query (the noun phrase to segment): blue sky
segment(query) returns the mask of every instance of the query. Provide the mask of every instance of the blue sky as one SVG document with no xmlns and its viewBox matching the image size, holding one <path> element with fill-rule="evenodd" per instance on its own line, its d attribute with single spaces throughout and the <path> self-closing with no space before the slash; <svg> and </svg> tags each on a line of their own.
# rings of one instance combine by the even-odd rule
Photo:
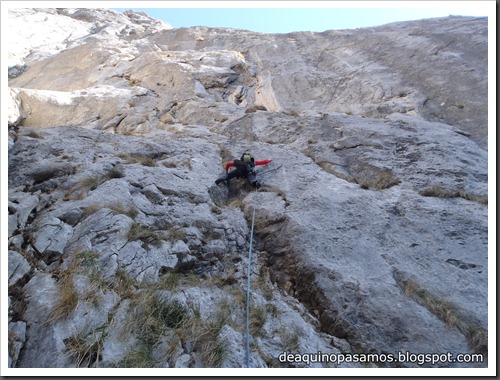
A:
<svg viewBox="0 0 500 380">
<path fill-rule="evenodd" d="M 133 2 L 129 8 L 112 8 L 118 11 L 129 9 L 146 12 L 149 16 L 167 22 L 175 28 L 196 26 L 224 27 L 250 30 L 265 33 L 286 33 L 294 31 L 311 31 L 320 32 L 332 29 L 349 29 L 381 25 L 392 22 L 404 21 L 453 15 L 476 16 L 487 16 L 495 13 L 496 1 L 440 1 L 436 2 L 426 1 L 392 1 L 388 2 L 366 1 L 358 1 L 344 2 L 340 1 L 286 2 L 257 2 L 253 1 L 183 2 L 170 2 Z M 138 8 L 133 5 L 149 5 L 149 8 Z"/>
</svg>

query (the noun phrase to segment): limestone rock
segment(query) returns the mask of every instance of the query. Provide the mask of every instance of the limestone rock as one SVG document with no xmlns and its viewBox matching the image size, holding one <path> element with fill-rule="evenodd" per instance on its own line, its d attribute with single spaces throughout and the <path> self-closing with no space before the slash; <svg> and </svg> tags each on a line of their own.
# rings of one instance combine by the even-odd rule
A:
<svg viewBox="0 0 500 380">
<path fill-rule="evenodd" d="M 8 261 L 10 360 L 11 367 L 114 367 L 124 365 L 167 367 L 244 366 L 246 294 L 251 225 L 255 210 L 250 302 L 252 315 L 251 360 L 252 367 L 333 367 L 331 363 L 283 363 L 278 359 L 283 352 L 370 353 L 414 352 L 488 353 L 488 224 L 487 19 L 454 16 L 351 30 L 265 34 L 222 28 L 173 28 L 142 13 L 92 9 L 25 9 L 8 9 L 9 28 L 17 43 L 9 47 Z M 272 162 L 256 169 L 262 186 L 257 193 L 243 178 L 215 186 L 215 180 L 226 175 L 224 165 L 246 151 Z M 446 363 L 446 367 L 486 367 L 487 363 Z M 218 350 L 208 357 L 200 337 Z M 148 337 L 140 336 L 132 325 L 139 325 Z M 419 367 L 413 363 L 397 363 L 392 366 Z M 144 320 L 140 310 L 152 310 Z M 338 367 L 362 366 L 346 362 Z"/>
<path fill-rule="evenodd" d="M 8 266 L 9 285 L 14 285 L 17 281 L 25 276 L 31 269 L 31 267 L 26 259 L 19 253 L 15 251 L 9 251 L 8 253 L 9 259 L 8 257 L 8 262 L 9 268 Z"/>
</svg>

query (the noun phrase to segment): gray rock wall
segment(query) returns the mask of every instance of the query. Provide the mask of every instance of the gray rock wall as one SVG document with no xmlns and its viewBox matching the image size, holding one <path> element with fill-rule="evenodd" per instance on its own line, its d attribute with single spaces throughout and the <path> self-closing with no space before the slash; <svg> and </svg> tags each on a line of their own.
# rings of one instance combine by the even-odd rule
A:
<svg viewBox="0 0 500 380">
<path fill-rule="evenodd" d="M 487 359 L 488 303 L 487 19 L 453 17 L 391 24 L 375 28 L 317 33 L 261 34 L 248 31 L 200 27 L 175 29 L 144 14 L 96 9 L 29 9 L 9 11 L 9 22 L 18 39 L 9 49 L 9 202 L 8 207 L 9 367 L 246 367 L 246 291 L 251 222 L 255 211 L 250 307 L 251 366 L 256 367 L 418 367 L 416 363 L 281 363 L 282 352 L 367 353 L 482 353 Z M 258 168 L 263 187 L 257 193 L 242 180 L 216 186 L 214 180 L 224 175 L 224 164 L 245 152 L 250 150 L 256 159 L 272 158 L 272 163 Z M 24 26 L 35 21 L 41 30 L 36 45 Z M 486 363 L 448 363 L 444 367 L 486 367 Z"/>
</svg>

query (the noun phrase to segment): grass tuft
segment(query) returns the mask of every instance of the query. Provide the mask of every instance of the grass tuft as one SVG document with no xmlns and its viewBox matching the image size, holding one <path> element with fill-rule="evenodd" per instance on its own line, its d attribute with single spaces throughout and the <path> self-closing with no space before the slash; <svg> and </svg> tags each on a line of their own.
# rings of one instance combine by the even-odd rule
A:
<svg viewBox="0 0 500 380">
<path fill-rule="evenodd" d="M 31 131 L 27 133 L 26 136 L 39 139 L 44 139 L 45 137 L 41 134 L 35 131 Z"/>
<path fill-rule="evenodd" d="M 170 241 L 174 242 L 180 240 L 187 242 L 188 240 L 187 236 L 184 230 L 180 227 L 176 226 L 177 227 L 173 227 L 168 230 L 168 237 Z"/>
<path fill-rule="evenodd" d="M 121 368 L 151 368 L 155 367 L 156 362 L 153 356 L 152 348 L 144 342 L 139 341 L 134 348 L 128 351 L 124 358 L 121 359 L 116 365 L 116 367 Z"/>
<path fill-rule="evenodd" d="M 420 191 L 419 194 L 423 196 L 445 198 L 455 198 L 459 197 L 468 200 L 486 205 L 488 204 L 488 196 L 482 196 L 470 193 L 463 190 L 456 190 L 448 189 L 438 185 L 433 186 L 429 187 Z"/>
<path fill-rule="evenodd" d="M 144 227 L 137 223 L 134 223 L 131 227 L 127 235 L 128 239 L 132 241 L 139 240 L 147 244 L 152 244 L 160 247 L 162 241 L 161 236 L 156 232 L 148 228 Z"/>
<path fill-rule="evenodd" d="M 109 180 L 110 179 L 115 179 L 122 178 L 126 175 L 125 174 L 121 168 L 116 166 L 105 173 L 104 177 Z"/>
<path fill-rule="evenodd" d="M 141 165 L 151 167 L 155 167 L 156 165 L 156 161 L 151 157 L 145 155 L 137 154 L 119 154 L 118 157 L 124 160 L 129 164 L 132 164 L 137 163 Z"/>
<path fill-rule="evenodd" d="M 63 274 L 62 278 L 58 281 L 59 293 L 54 308 L 52 309 L 48 319 L 50 322 L 59 320 L 68 316 L 75 310 L 78 304 L 79 298 L 73 282 L 73 274 L 70 270 L 69 272 Z"/>
<path fill-rule="evenodd" d="M 475 352 L 487 354 L 488 348 L 488 333 L 485 329 L 479 328 L 465 321 L 455 307 L 448 302 L 437 298 L 424 289 L 416 282 L 411 279 L 403 283 L 402 288 L 403 292 L 408 296 L 414 299 L 448 325 L 455 327 L 466 337 L 471 347 Z"/>
<path fill-rule="evenodd" d="M 267 315 L 266 308 L 261 306 L 254 305 L 250 309 L 250 333 L 254 336 L 261 336 L 263 333 L 263 327 L 267 319 Z"/>
<path fill-rule="evenodd" d="M 381 190 L 389 188 L 400 183 L 401 181 L 393 175 L 392 171 L 384 170 L 379 172 L 373 176 L 368 177 L 356 178 L 356 179 L 362 189 L 367 189 L 371 188 L 377 190 Z"/>
<path fill-rule="evenodd" d="M 101 355 L 104 343 L 104 334 L 101 332 L 93 332 L 89 334 L 85 334 L 81 333 L 63 340 L 66 347 L 66 351 L 68 354 L 76 359 L 77 367 L 97 367 L 100 360 L 102 360 L 102 355 Z"/>
<path fill-rule="evenodd" d="M 122 214 L 127 216 L 134 220 L 137 215 L 138 215 L 138 211 L 136 207 L 132 206 L 128 206 L 128 207 L 124 206 L 120 203 L 115 203 L 106 207 L 110 208 L 114 213 L 118 214 Z"/>
</svg>

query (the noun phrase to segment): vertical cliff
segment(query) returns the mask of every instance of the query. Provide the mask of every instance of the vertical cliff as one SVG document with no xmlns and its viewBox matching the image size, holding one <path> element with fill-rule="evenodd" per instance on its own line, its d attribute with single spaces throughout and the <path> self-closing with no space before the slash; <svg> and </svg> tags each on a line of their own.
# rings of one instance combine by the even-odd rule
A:
<svg viewBox="0 0 500 380">
<path fill-rule="evenodd" d="M 201 27 L 175 29 L 144 14 L 96 9 L 11 9 L 8 25 L 15 37 L 9 45 L 9 214 L 8 239 L 9 333 L 10 367 L 245 367 L 247 266 L 252 215 L 255 207 L 255 230 L 251 268 L 250 327 L 251 367 L 309 367 L 422 366 L 412 362 L 302 363 L 281 362 L 280 353 L 387 354 L 410 353 L 481 353 L 487 358 L 488 297 L 487 26 L 486 18 L 452 17 L 391 24 L 373 28 L 265 35 L 243 30 Z M 224 174 L 223 164 L 239 156 L 249 150 L 256 159 L 272 158 L 272 163 L 258 169 L 263 186 L 257 193 L 243 181 L 234 180 L 226 187 L 213 182 Z M 487 363 L 448 362 L 423 366 L 486 367 Z"/>
</svg>

